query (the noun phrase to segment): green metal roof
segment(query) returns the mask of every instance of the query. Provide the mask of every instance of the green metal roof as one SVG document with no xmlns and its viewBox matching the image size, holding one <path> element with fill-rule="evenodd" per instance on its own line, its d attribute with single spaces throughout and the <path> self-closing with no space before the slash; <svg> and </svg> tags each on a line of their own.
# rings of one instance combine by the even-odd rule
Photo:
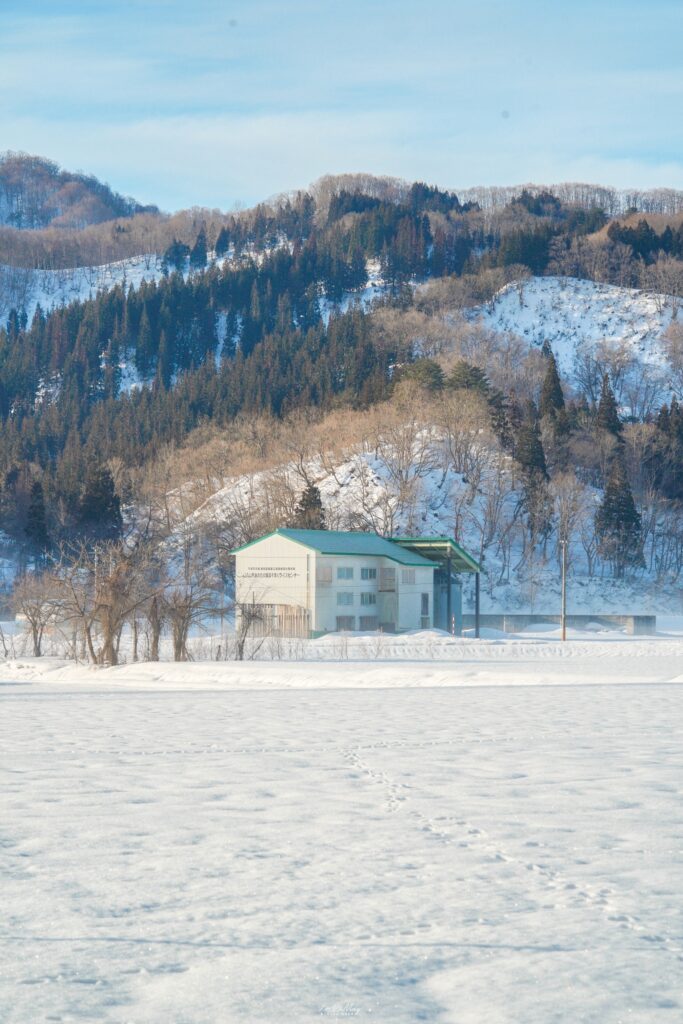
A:
<svg viewBox="0 0 683 1024">
<path fill-rule="evenodd" d="M 450 555 L 452 572 L 480 572 L 481 568 L 478 562 L 461 546 L 454 539 L 447 537 L 392 537 L 391 541 L 395 544 L 418 553 L 422 553 L 428 560 L 444 563 Z"/>
<path fill-rule="evenodd" d="M 403 565 L 433 567 L 434 562 L 415 551 L 407 549 L 395 542 L 371 533 L 336 531 L 326 531 L 280 528 L 265 536 L 248 543 L 234 550 L 232 554 L 239 553 L 269 537 L 278 535 L 303 545 L 322 554 L 384 557 Z"/>
</svg>

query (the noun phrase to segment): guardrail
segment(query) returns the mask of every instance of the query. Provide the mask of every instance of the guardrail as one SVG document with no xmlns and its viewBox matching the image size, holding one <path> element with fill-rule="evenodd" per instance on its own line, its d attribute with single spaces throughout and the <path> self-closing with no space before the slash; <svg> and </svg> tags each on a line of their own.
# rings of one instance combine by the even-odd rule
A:
<svg viewBox="0 0 683 1024">
<path fill-rule="evenodd" d="M 596 623 L 607 628 L 622 629 L 629 635 L 656 635 L 656 615 L 571 614 L 566 617 L 567 626 L 581 629 L 592 623 Z M 551 624 L 561 625 L 561 616 L 556 614 L 523 613 L 480 614 L 480 626 L 499 630 L 508 633 L 515 633 L 534 625 Z M 463 614 L 463 629 L 474 628 L 476 617 L 472 614 Z"/>
</svg>

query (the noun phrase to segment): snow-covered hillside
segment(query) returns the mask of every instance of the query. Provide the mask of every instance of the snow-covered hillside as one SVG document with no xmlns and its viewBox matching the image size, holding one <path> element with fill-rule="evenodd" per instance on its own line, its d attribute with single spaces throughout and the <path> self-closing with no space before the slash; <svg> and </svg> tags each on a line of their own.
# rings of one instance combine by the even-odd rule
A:
<svg viewBox="0 0 683 1024">
<path fill-rule="evenodd" d="M 554 533 L 548 541 L 546 558 L 525 559 L 519 487 L 509 458 L 482 451 L 479 470 L 473 463 L 470 478 L 453 470 L 439 435 L 418 432 L 411 447 L 396 445 L 396 438 L 358 446 L 335 466 L 314 461 L 305 466 L 309 478 L 315 480 L 322 496 L 327 528 L 373 531 L 386 535 L 455 536 L 484 565 L 482 612 L 543 611 L 560 608 L 559 564 L 554 555 Z M 219 536 L 222 548 L 242 542 L 244 535 L 257 536 L 292 514 L 288 496 L 299 494 L 304 486 L 294 464 L 214 482 L 216 491 L 183 520 L 168 544 L 182 555 L 187 536 Z M 570 544 L 569 604 L 574 614 L 682 612 L 680 585 L 645 573 L 636 580 L 617 580 L 601 574 L 594 560 L 588 563 L 577 518 L 575 534 Z M 592 522 L 601 493 L 586 486 L 580 496 L 585 524 Z M 471 610 L 473 597 L 472 577 L 463 578 L 465 610 Z M 177 517 L 181 496 L 175 498 Z M 188 488 L 184 501 L 191 501 Z"/>
<path fill-rule="evenodd" d="M 468 318 L 480 321 L 494 331 L 515 333 L 538 347 L 546 340 L 551 346 L 564 376 L 571 377 L 576 348 L 605 340 L 610 343 L 625 342 L 639 362 L 660 367 L 665 361 L 661 341 L 662 334 L 672 321 L 673 311 L 672 300 L 669 296 L 577 279 L 550 276 L 533 278 L 509 284 L 499 292 L 491 303 L 468 311 Z"/>
<path fill-rule="evenodd" d="M 143 280 L 152 281 L 162 277 L 162 261 L 154 254 L 146 254 L 103 265 L 53 270 L 29 269 L 0 265 L 0 318 L 5 318 L 13 307 L 26 311 L 29 323 L 38 305 L 45 311 L 76 301 L 84 301 L 119 284 L 139 286 Z"/>
<path fill-rule="evenodd" d="M 571 380 L 577 348 L 624 342 L 639 363 L 663 369 L 666 361 L 660 337 L 672 321 L 675 306 L 669 296 L 578 279 L 551 276 L 510 283 L 500 291 L 490 303 L 466 311 L 466 317 L 498 332 L 516 334 L 538 347 L 546 340 L 553 349 L 564 377 Z M 45 311 L 76 301 L 83 301 L 120 284 L 137 287 L 144 281 L 150 282 L 163 277 L 162 259 L 153 252 L 116 262 L 101 265 L 57 270 L 35 270 L 0 265 L 0 320 L 4 320 L 12 308 L 24 310 L 30 322 L 38 304 Z M 326 321 L 334 308 L 346 309 L 355 301 L 366 307 L 386 292 L 378 261 L 368 261 L 368 285 L 360 291 L 347 295 L 338 305 L 321 297 L 321 311 Z M 210 254 L 209 263 L 224 263 Z"/>
<path fill-rule="evenodd" d="M 0 322 L 6 319 L 12 309 L 25 311 L 29 324 L 38 305 L 46 312 L 75 301 L 85 301 L 118 285 L 138 287 L 144 281 L 149 283 L 160 279 L 164 275 L 163 260 L 153 252 L 102 265 L 52 270 L 42 270 L 0 265 Z M 381 276 L 379 261 L 372 260 L 368 262 L 368 283 L 363 289 L 348 294 L 338 304 L 321 297 L 320 307 L 323 318 L 327 323 L 332 312 L 338 309 L 347 310 L 355 301 L 366 307 L 387 291 Z M 209 253 L 209 264 L 222 266 L 226 261 L 231 262 L 232 256 L 217 258 L 214 253 Z M 260 254 L 253 253 L 253 258 L 258 259 Z"/>
</svg>

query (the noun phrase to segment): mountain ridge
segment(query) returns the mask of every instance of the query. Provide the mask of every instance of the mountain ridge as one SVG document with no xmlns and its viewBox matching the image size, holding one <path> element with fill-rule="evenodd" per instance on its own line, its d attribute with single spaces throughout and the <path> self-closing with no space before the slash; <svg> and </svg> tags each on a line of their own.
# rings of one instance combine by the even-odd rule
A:
<svg viewBox="0 0 683 1024">
<path fill-rule="evenodd" d="M 51 228 L 78 229 L 122 217 L 130 217 L 140 213 L 159 213 L 157 206 L 146 206 L 111 189 L 109 185 L 98 180 L 94 175 L 65 171 L 54 161 L 27 153 L 8 150 L 0 154 L 0 224 L 23 230 Z"/>
</svg>

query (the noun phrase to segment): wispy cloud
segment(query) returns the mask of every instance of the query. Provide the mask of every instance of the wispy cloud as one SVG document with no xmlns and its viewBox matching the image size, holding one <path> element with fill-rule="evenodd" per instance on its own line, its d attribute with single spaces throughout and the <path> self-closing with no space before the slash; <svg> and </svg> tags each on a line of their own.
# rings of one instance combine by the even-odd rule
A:
<svg viewBox="0 0 683 1024">
<path fill-rule="evenodd" d="M 635 0 L 622 0 L 618 13 L 606 0 L 576 0 L 570 9 L 531 0 L 517 5 L 499 0 L 436 0 L 426 8 L 404 0 L 348 0 L 344 5 L 305 0 L 205 0 L 122 0 L 114 6 L 80 0 L 60 0 L 58 14 L 48 0 L 4 0 L 0 24 L 0 145 L 38 152 L 104 176 L 116 187 L 170 207 L 195 203 L 226 206 L 304 184 L 326 171 L 365 170 L 417 177 L 450 185 L 584 177 L 616 184 L 682 186 L 679 60 L 683 5 L 653 0 L 646 20 Z"/>
</svg>

